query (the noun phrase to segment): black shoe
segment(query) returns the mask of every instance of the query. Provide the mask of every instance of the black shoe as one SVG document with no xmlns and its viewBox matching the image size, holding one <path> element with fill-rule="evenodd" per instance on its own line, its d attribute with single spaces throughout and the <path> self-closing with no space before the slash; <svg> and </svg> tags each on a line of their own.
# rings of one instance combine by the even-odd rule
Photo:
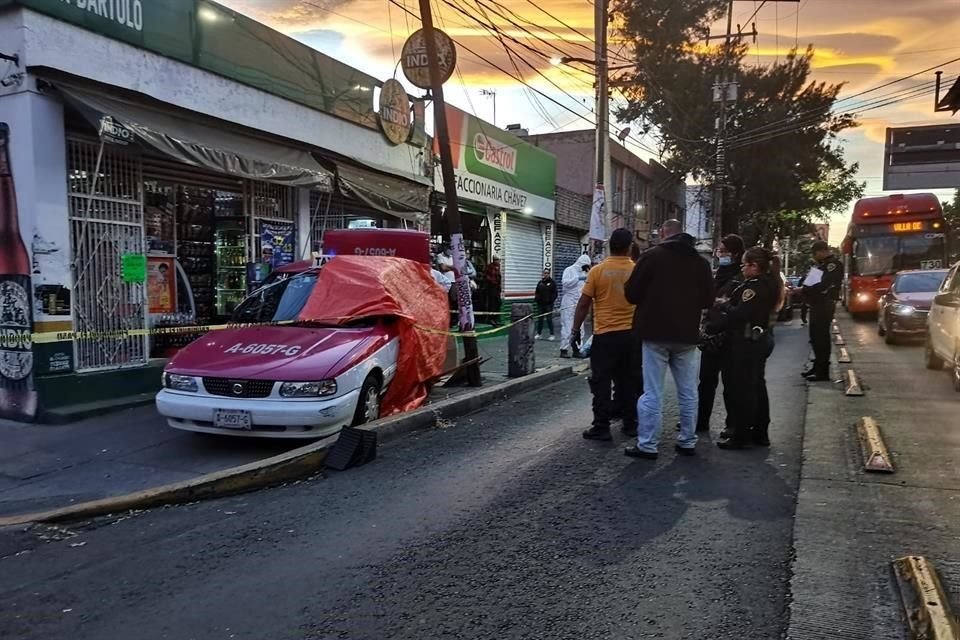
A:
<svg viewBox="0 0 960 640">
<path fill-rule="evenodd" d="M 738 450 L 750 448 L 744 441 L 732 439 L 727 439 L 717 442 L 717 447 L 721 449 L 728 450 Z"/>
<path fill-rule="evenodd" d="M 681 429 L 681 424 L 679 423 L 678 422 L 675 426 L 675 430 L 679 432 Z"/>
<path fill-rule="evenodd" d="M 724 429 L 719 435 L 719 439 L 722 440 L 726 440 L 731 438 L 732 436 L 731 432 L 727 429 Z"/>
<path fill-rule="evenodd" d="M 655 460 L 658 458 L 658 454 L 654 452 L 647 452 L 641 450 L 634 446 L 624 448 L 624 455 L 628 457 L 638 458 L 650 460 Z"/>
<path fill-rule="evenodd" d="M 752 444 L 759 447 L 770 447 L 770 441 L 768 436 L 754 436 L 752 439 Z"/>
<path fill-rule="evenodd" d="M 608 441 L 612 440 L 609 428 L 599 428 L 595 426 L 581 433 L 584 439 L 602 441 Z"/>
<path fill-rule="evenodd" d="M 625 426 L 621 428 L 621 433 L 626 436 L 632 437 L 636 437 L 638 434 L 637 426 L 631 426 L 629 427 Z"/>
<path fill-rule="evenodd" d="M 809 382 L 822 382 L 831 381 L 831 378 L 828 373 L 811 372 L 803 377 Z"/>
<path fill-rule="evenodd" d="M 678 444 L 674 447 L 676 452 L 680 455 L 684 456 L 691 457 L 696 455 L 696 449 L 692 447 L 683 447 Z"/>
<path fill-rule="evenodd" d="M 812 368 L 809 368 L 802 371 L 801 371 L 800 375 L 805 378 L 808 376 L 812 375 L 814 371 Z"/>
</svg>

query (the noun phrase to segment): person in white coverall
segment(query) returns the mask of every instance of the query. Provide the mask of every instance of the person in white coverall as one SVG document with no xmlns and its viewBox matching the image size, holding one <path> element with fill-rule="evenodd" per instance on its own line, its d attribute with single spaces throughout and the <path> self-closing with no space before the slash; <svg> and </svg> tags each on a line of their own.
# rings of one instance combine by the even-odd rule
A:
<svg viewBox="0 0 960 640">
<path fill-rule="evenodd" d="M 575 263 L 564 270 L 561 283 L 562 287 L 561 308 L 561 330 L 560 353 L 561 357 L 569 357 L 571 349 L 576 349 L 575 345 L 570 344 L 575 311 L 587 278 L 587 272 L 592 263 L 589 256 L 585 254 L 579 257 Z M 585 322 L 583 339 L 586 343 L 589 322 Z"/>
</svg>

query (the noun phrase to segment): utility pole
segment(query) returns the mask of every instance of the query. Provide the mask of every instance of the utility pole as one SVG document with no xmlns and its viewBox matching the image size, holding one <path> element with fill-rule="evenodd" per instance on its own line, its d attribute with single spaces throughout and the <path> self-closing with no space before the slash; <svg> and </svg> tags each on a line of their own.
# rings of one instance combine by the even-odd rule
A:
<svg viewBox="0 0 960 640">
<path fill-rule="evenodd" d="M 456 281 L 460 331 L 464 333 L 473 332 L 475 325 L 470 285 L 466 270 L 466 258 L 453 163 L 442 82 L 430 0 L 419 0 L 425 42 L 428 59 L 430 81 L 434 104 L 434 122 L 439 148 L 447 217 L 450 233 L 450 244 Z M 465 361 L 469 363 L 465 369 L 469 386 L 481 386 L 481 381 L 477 340 L 475 336 L 468 335 L 463 337 Z"/>
<path fill-rule="evenodd" d="M 610 226 L 611 219 L 606 190 L 609 186 L 608 165 L 609 112 L 607 42 L 608 10 L 608 0 L 595 0 L 595 67 L 597 76 L 596 125 L 596 144 L 594 205 L 591 214 L 591 230 L 596 231 L 592 218 L 598 214 L 602 216 L 603 238 L 593 237 L 594 258 L 602 256 L 604 242 L 611 231 Z M 596 211 L 599 199 L 603 199 L 600 212 Z M 597 236 L 596 232 L 590 236 Z"/>
<path fill-rule="evenodd" d="M 734 0 L 728 0 L 727 26 L 725 38 L 725 58 L 721 66 L 723 75 L 716 82 L 714 99 L 716 102 L 718 90 L 720 107 L 716 126 L 717 136 L 713 215 L 714 223 L 713 240 L 712 244 L 715 250 L 719 245 L 722 234 L 724 188 L 726 169 L 726 139 L 727 117 L 726 113 L 728 92 L 731 85 L 726 56 L 729 56 L 732 37 Z"/>
</svg>

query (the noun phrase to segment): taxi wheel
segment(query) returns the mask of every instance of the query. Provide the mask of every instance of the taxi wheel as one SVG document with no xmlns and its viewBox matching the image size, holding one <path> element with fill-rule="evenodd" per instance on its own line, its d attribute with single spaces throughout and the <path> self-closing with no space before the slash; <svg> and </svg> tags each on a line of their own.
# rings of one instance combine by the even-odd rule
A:
<svg viewBox="0 0 960 640">
<path fill-rule="evenodd" d="M 358 404 L 354 415 L 353 426 L 361 425 L 378 419 L 380 414 L 380 398 L 381 384 L 377 374 L 369 374 L 363 384 L 359 395 Z"/>
<path fill-rule="evenodd" d="M 954 356 L 952 370 L 952 381 L 953 387 L 956 392 L 960 392 L 960 348 Z"/>
</svg>

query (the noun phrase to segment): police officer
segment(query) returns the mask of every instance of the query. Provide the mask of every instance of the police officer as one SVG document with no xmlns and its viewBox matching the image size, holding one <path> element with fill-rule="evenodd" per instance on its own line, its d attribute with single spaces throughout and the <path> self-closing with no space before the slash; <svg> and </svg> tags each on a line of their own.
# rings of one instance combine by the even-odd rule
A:
<svg viewBox="0 0 960 640">
<path fill-rule="evenodd" d="M 730 380 L 730 389 L 728 409 L 728 426 L 717 445 L 720 449 L 743 449 L 753 444 L 755 427 L 758 414 L 758 383 L 762 378 L 763 365 L 768 354 L 770 317 L 777 302 L 778 295 L 767 276 L 770 270 L 771 254 L 765 248 L 753 247 L 744 254 L 742 270 L 745 280 L 733 293 L 728 301 L 720 303 L 719 308 L 723 315 L 722 323 L 727 333 Z"/>
<path fill-rule="evenodd" d="M 820 281 L 814 285 L 802 287 L 804 298 L 809 306 L 809 335 L 814 354 L 814 362 L 811 368 L 803 372 L 804 378 L 811 382 L 826 381 L 830 379 L 829 373 L 831 350 L 831 325 L 834 318 L 836 302 L 839 298 L 844 274 L 842 263 L 835 256 L 826 242 L 820 240 L 813 243 L 811 249 L 816 264 L 822 275 Z"/>
</svg>

